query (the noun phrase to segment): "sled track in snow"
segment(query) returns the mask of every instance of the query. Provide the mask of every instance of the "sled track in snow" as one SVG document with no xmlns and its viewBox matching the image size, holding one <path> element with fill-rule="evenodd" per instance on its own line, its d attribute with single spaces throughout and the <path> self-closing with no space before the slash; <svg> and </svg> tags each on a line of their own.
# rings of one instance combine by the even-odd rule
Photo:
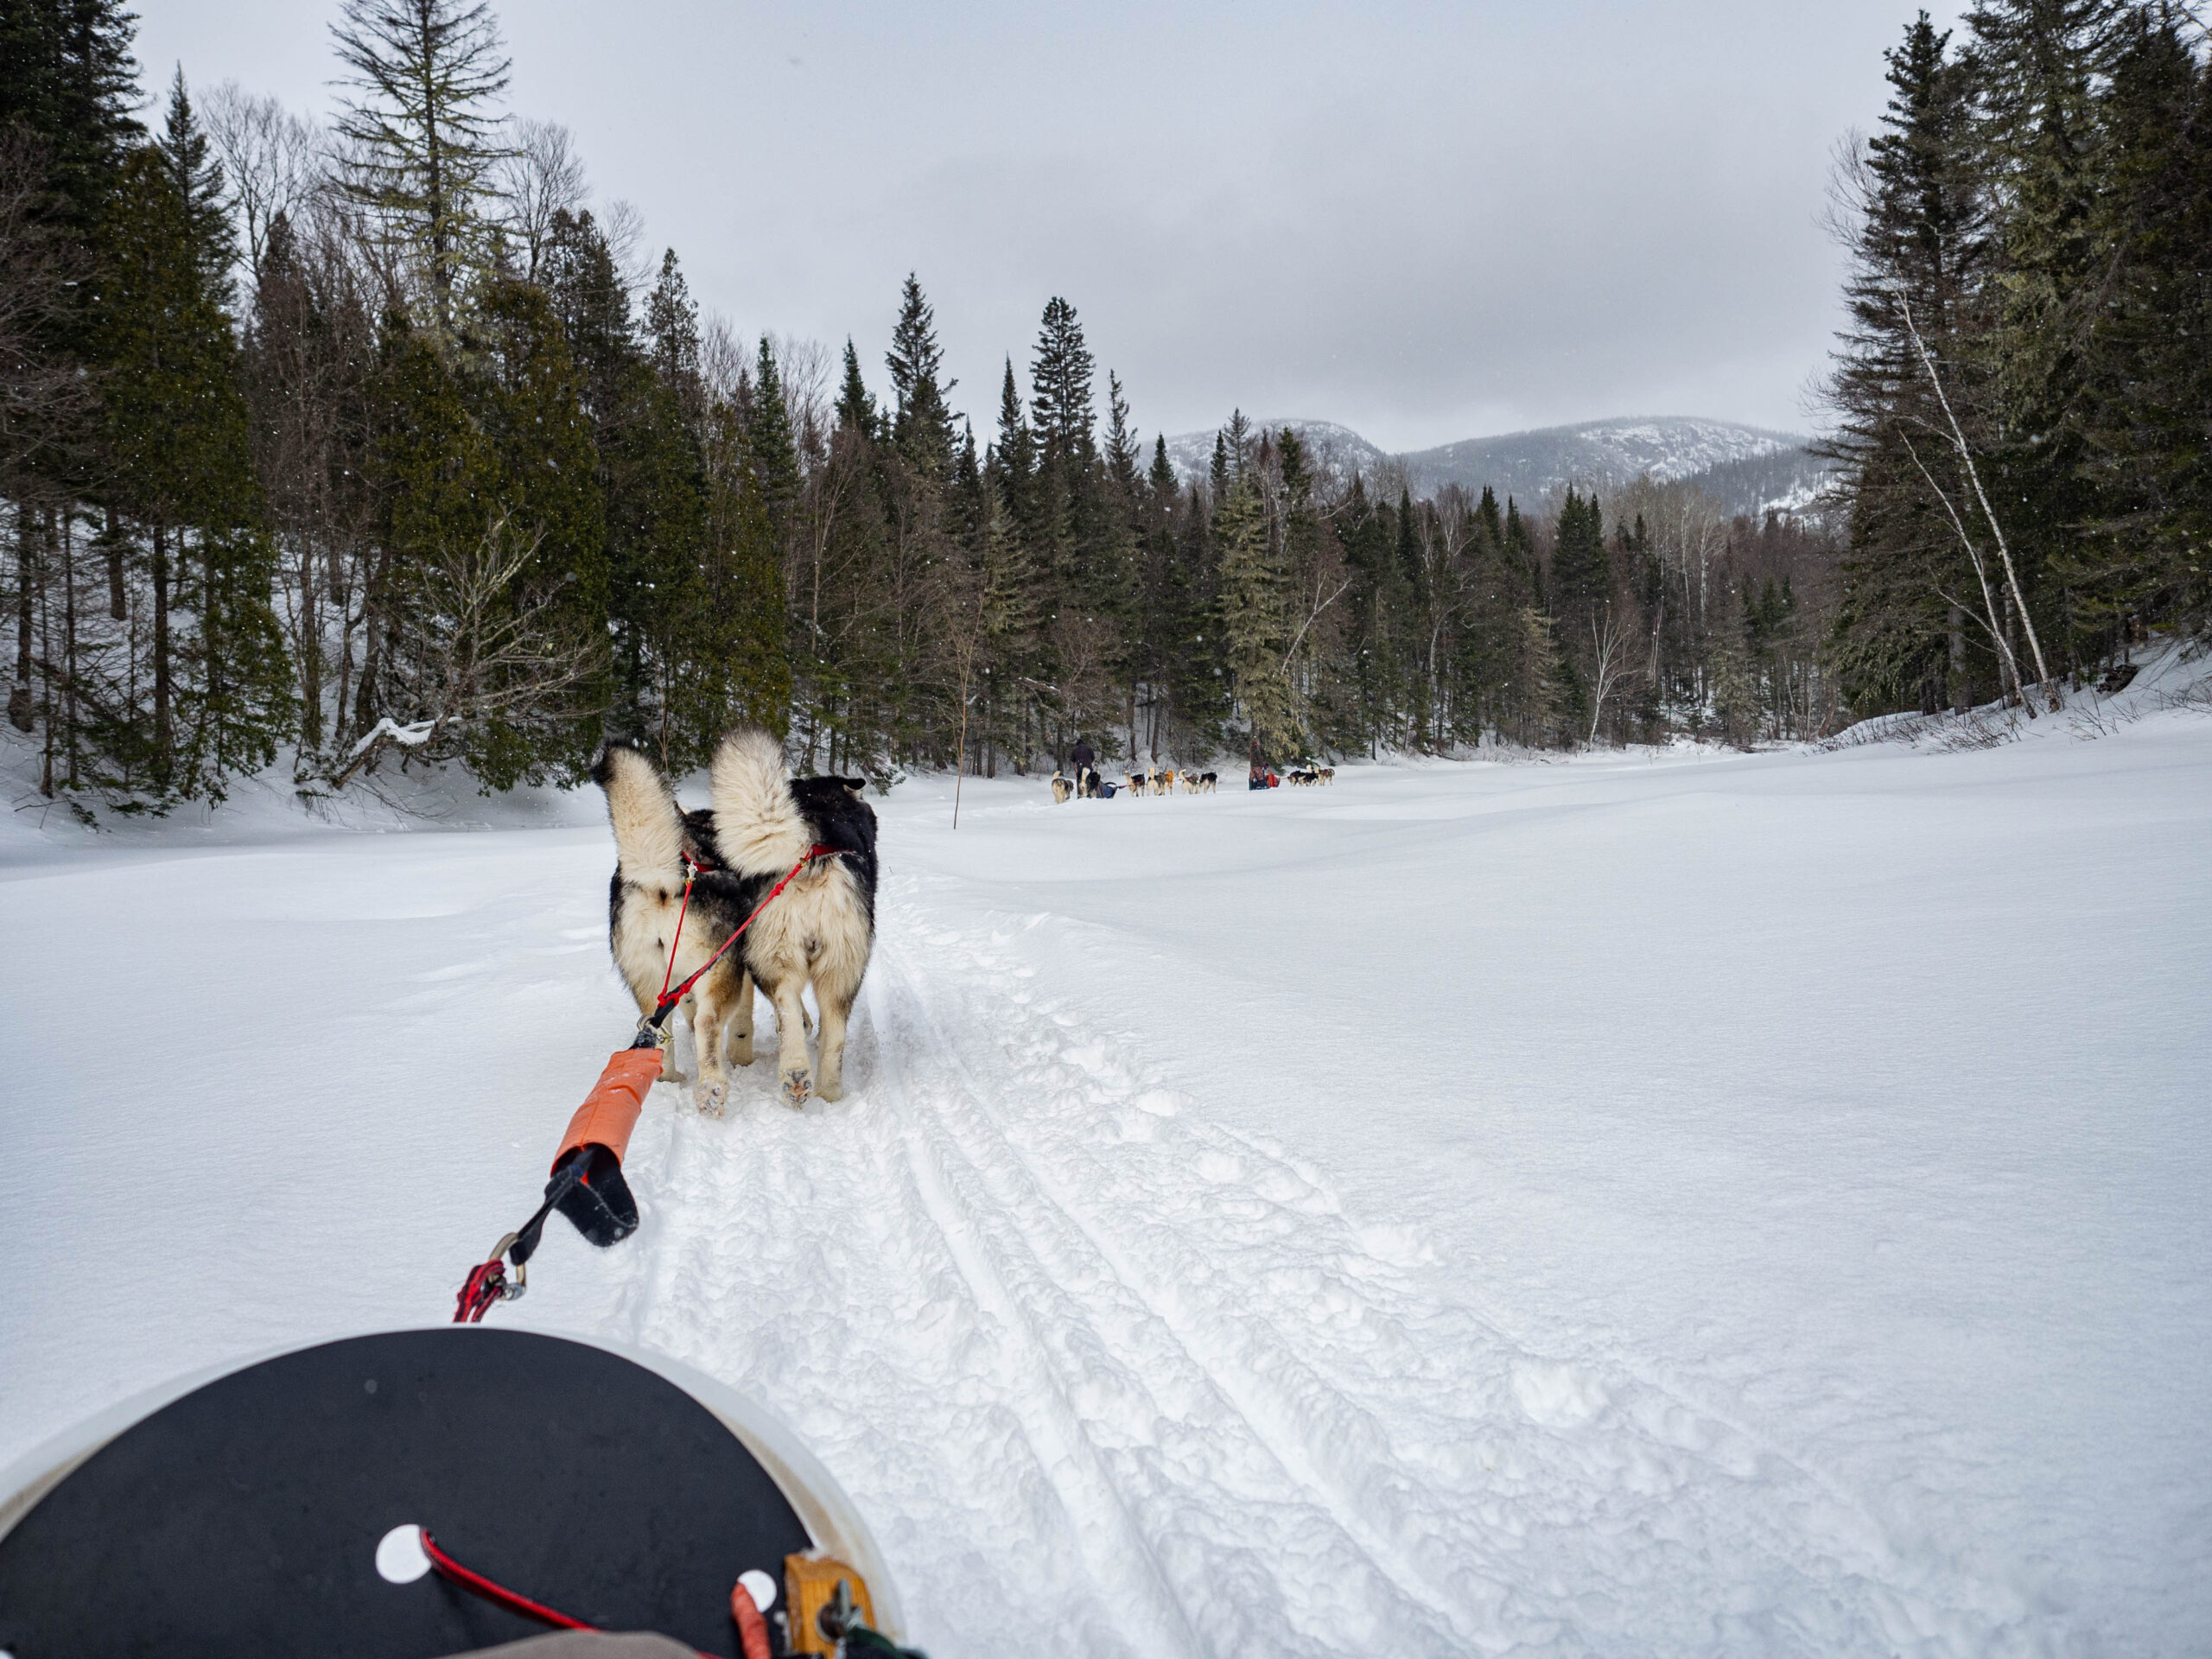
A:
<svg viewBox="0 0 2212 1659">
<path fill-rule="evenodd" d="M 887 884 L 878 951 L 856 1022 L 847 1100 L 793 1114 L 771 1101 L 772 1065 L 740 1073 L 728 1122 L 658 1109 L 632 1153 L 649 1211 L 616 1318 L 624 1333 L 702 1365 L 783 1411 L 874 1520 L 925 1641 L 960 1659 L 1031 1651 L 1041 1630 L 1065 1653 L 1148 1655 L 1646 1651 L 2038 1651 L 2024 1609 L 1983 1584 L 1897 1582 L 1904 1569 L 1872 1518 L 1799 1462 L 1638 1373 L 1630 1356 L 1529 1354 L 1452 1294 L 1481 1264 L 1433 1262 L 1411 1235 L 1349 1218 L 1318 1173 L 1281 1149 L 1211 1122 L 1128 1059 L 1141 1042 L 1039 1001 L 1017 936 L 1048 918 L 1014 919 L 987 936 L 937 925 L 912 879 Z"/>
</svg>

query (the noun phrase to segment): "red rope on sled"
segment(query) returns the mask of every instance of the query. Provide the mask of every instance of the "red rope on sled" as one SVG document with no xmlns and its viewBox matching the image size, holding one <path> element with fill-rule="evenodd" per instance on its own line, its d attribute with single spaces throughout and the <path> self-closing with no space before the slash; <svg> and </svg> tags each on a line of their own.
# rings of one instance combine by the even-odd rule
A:
<svg viewBox="0 0 2212 1659">
<path fill-rule="evenodd" d="M 421 1548 L 439 1575 L 456 1586 L 509 1611 L 562 1629 L 597 1633 L 598 1628 L 510 1589 L 460 1563 L 439 1544 L 427 1529 L 417 1529 Z M 772 1659 L 772 1650 L 765 1618 L 741 1580 L 733 1586 L 730 1605 L 739 1635 L 742 1659 Z M 715 1659 L 714 1656 L 701 1654 L 698 1659 Z"/>
<path fill-rule="evenodd" d="M 511 1590 L 459 1563 L 439 1545 L 427 1529 L 420 1529 L 420 1545 L 435 1569 L 448 1580 L 508 1610 L 563 1629 L 593 1631 L 596 1628 Z"/>
</svg>

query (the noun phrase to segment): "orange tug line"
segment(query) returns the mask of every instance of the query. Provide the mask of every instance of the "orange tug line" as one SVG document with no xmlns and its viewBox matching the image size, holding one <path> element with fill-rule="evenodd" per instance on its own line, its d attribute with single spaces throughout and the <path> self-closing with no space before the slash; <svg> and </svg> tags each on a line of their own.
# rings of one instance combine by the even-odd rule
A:
<svg viewBox="0 0 2212 1659">
<path fill-rule="evenodd" d="M 668 1015 L 696 982 L 723 958 L 753 923 L 808 864 L 820 858 L 837 856 L 842 850 L 817 844 L 810 847 L 709 957 L 683 982 L 670 988 L 690 889 L 700 867 L 690 866 L 663 988 L 653 1014 L 643 1020 L 632 1045 L 611 1055 L 596 1084 L 573 1115 L 552 1166 L 544 1202 L 520 1230 L 502 1238 L 489 1258 L 474 1268 L 456 1295 L 453 1323 L 479 1323 L 493 1303 L 520 1295 L 526 1283 L 525 1263 L 535 1250 L 545 1217 L 575 1187 L 593 1189 L 591 1173 L 595 1167 L 625 1206 L 631 1203 L 620 1180 L 620 1164 L 650 1090 L 661 1073 L 661 1031 Z M 606 1237 L 591 1237 L 594 1244 L 618 1242 L 635 1223 L 633 1208 L 626 1225 Z M 502 1259 L 512 1255 L 518 1277 L 510 1284 Z"/>
</svg>

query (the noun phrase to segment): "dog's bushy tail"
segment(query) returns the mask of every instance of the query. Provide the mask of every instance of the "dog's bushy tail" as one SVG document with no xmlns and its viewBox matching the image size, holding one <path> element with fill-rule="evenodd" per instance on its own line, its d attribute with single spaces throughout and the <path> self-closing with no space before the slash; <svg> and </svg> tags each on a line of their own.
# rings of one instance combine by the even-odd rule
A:
<svg viewBox="0 0 2212 1659">
<path fill-rule="evenodd" d="M 647 756 L 626 744 L 608 743 L 594 764 L 592 775 L 605 792 L 622 878 L 639 884 L 681 884 L 684 879 L 681 859 L 684 843 L 683 823 L 671 788 Z"/>
<path fill-rule="evenodd" d="M 723 738 L 712 761 L 710 778 L 716 837 L 723 861 L 734 871 L 751 875 L 784 874 L 814 845 L 814 836 L 788 784 L 781 744 L 759 728 L 739 728 Z"/>
</svg>

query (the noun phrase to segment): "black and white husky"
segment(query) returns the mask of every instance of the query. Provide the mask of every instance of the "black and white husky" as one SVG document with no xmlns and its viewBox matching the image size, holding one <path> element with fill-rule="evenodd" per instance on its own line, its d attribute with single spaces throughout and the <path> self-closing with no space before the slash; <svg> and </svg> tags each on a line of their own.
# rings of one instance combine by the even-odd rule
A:
<svg viewBox="0 0 2212 1659">
<path fill-rule="evenodd" d="M 653 1012 L 663 984 L 686 980 L 815 846 L 833 849 L 840 855 L 811 860 L 748 928 L 740 945 L 698 982 L 683 1004 L 698 1056 L 694 1098 L 701 1110 L 719 1114 L 728 1093 L 727 1062 L 752 1063 L 754 983 L 767 995 L 777 1016 L 780 1083 L 793 1106 L 816 1093 L 830 1102 L 840 1098 L 845 1030 L 871 955 L 877 868 L 875 819 L 856 779 L 788 779 L 779 744 L 765 732 L 743 728 L 725 737 L 711 763 L 711 808 L 684 812 L 666 780 L 642 752 L 610 742 L 593 770 L 606 795 L 619 858 L 610 894 L 610 942 L 614 960 L 644 1015 Z M 802 991 L 810 982 L 821 1014 L 818 1068 L 810 1067 Z M 699 869 L 677 936 L 688 856 Z M 673 1077 L 672 1052 L 662 1075 Z"/>
</svg>

